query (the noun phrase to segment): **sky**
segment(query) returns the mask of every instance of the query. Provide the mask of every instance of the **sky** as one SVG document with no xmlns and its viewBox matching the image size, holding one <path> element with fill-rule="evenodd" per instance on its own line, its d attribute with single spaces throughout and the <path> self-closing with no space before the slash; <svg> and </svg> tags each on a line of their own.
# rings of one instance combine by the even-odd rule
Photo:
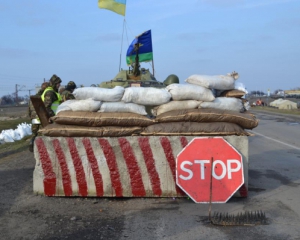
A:
<svg viewBox="0 0 300 240">
<path fill-rule="evenodd" d="M 48 80 L 56 73 L 62 80 L 62 85 L 66 85 L 70 80 L 79 85 L 89 86 L 113 79 L 121 68 L 126 69 L 126 52 L 129 45 L 135 37 L 143 32 L 151 29 L 152 35 L 155 75 L 158 81 L 164 81 L 169 74 L 177 74 L 181 83 L 185 83 L 185 79 L 194 74 L 207 75 L 223 75 L 235 71 L 239 73 L 238 82 L 244 85 L 248 92 L 252 91 L 273 92 L 279 89 L 288 90 L 300 87 L 300 0 L 172 0 L 168 1 L 156 0 L 127 0 L 125 17 L 108 10 L 99 8 L 97 0 L 75 0 L 69 1 L 53 0 L 49 1 L 41 0 L 0 0 L 0 96 L 14 93 L 18 89 L 20 95 L 35 94 L 35 87 Z M 141 66 L 152 70 L 152 64 L 142 62 Z"/>
</svg>

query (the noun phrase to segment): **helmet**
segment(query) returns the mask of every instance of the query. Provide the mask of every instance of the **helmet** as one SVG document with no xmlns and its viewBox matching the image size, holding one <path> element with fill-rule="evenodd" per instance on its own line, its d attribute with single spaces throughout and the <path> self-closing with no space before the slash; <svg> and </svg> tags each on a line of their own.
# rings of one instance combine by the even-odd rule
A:
<svg viewBox="0 0 300 240">
<path fill-rule="evenodd" d="M 78 87 L 76 85 L 73 81 L 69 81 L 67 85 L 66 84 L 66 89 L 71 90 L 73 90 Z"/>
<path fill-rule="evenodd" d="M 62 82 L 60 78 L 56 75 L 54 74 L 51 78 L 49 82 L 51 83 L 48 85 L 52 86 L 52 87 L 57 85 L 57 84 Z"/>
<path fill-rule="evenodd" d="M 163 83 L 167 86 L 174 83 L 179 83 L 179 79 L 177 75 L 173 74 L 172 74 L 168 76 Z"/>
</svg>

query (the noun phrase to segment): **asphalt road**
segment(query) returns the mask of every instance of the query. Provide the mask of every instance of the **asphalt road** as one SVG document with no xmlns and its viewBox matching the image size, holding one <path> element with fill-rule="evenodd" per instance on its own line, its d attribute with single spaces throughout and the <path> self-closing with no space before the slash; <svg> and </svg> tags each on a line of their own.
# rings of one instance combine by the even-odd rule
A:
<svg viewBox="0 0 300 240">
<path fill-rule="evenodd" d="M 256 112 L 257 117 L 261 120 L 259 126 L 253 130 L 254 136 L 249 138 L 249 196 L 245 198 L 233 198 L 224 204 L 212 204 L 212 211 L 234 214 L 239 212 L 260 210 L 265 211 L 269 225 L 224 227 L 216 226 L 207 223 L 209 204 L 196 204 L 187 198 L 119 198 L 65 198 L 37 196 L 32 193 L 32 177 L 35 161 L 32 153 L 26 151 L 0 159 L 0 239 L 6 240 L 15 239 L 155 239 L 241 239 L 246 240 L 258 239 L 291 240 L 300 239 L 300 174 L 300 144 L 298 140 L 300 135 L 300 119 L 261 113 Z"/>
</svg>

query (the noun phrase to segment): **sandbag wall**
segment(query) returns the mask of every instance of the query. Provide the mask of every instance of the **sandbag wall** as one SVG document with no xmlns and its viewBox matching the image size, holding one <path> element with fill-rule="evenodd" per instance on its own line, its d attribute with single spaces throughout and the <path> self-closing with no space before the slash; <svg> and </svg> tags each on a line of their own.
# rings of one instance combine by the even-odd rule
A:
<svg viewBox="0 0 300 240">
<path fill-rule="evenodd" d="M 228 76 L 215 76 L 193 75 L 186 79 L 187 84 L 172 84 L 163 89 L 136 87 L 125 88 L 118 86 L 112 89 L 108 89 L 89 87 L 76 89 L 74 93 L 76 100 L 70 100 L 60 105 L 56 116 L 52 119 L 55 124 L 50 125 L 40 131 L 41 134 L 46 136 L 83 137 L 110 137 L 133 136 L 139 135 L 146 136 L 154 136 L 158 135 L 165 136 L 225 136 L 229 135 L 246 136 L 251 135 L 244 129 L 253 129 L 258 125 L 258 121 L 255 116 L 247 111 L 248 107 L 241 97 L 246 93 L 235 88 L 236 72 Z M 145 110 L 145 106 L 155 106 L 152 110 L 152 114 L 150 117 Z"/>
</svg>

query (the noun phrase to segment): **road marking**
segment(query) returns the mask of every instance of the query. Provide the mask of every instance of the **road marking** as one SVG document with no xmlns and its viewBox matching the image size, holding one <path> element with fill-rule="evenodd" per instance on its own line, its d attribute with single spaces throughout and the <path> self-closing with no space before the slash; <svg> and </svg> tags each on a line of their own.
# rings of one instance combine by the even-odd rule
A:
<svg viewBox="0 0 300 240">
<path fill-rule="evenodd" d="M 283 144 L 284 145 L 295 149 L 300 150 L 300 148 L 293 145 L 288 144 L 278 140 L 268 137 L 262 134 L 258 133 L 254 131 L 249 131 L 255 134 L 263 137 L 276 142 L 279 143 Z"/>
</svg>

